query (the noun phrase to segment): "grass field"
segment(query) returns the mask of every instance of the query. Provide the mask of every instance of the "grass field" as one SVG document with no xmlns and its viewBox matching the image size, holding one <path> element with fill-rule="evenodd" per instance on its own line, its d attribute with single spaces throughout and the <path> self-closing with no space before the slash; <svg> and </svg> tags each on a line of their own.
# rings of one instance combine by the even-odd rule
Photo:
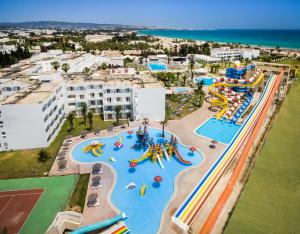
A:
<svg viewBox="0 0 300 234">
<path fill-rule="evenodd" d="M 44 188 L 44 191 L 21 230 L 20 234 L 44 233 L 52 222 L 58 211 L 63 211 L 72 193 L 78 176 L 72 175 L 69 176 L 51 177 L 16 179 L 0 180 L 0 191 L 11 190 L 27 189 L 38 188 Z"/>
<path fill-rule="evenodd" d="M 82 213 L 85 203 L 86 194 L 89 182 L 89 180 L 90 174 L 81 174 L 73 194 L 69 203 L 68 210 L 70 210 Z"/>
<path fill-rule="evenodd" d="M 300 153 L 300 143 L 299 145 L 300 133 L 299 129 L 300 123 L 300 110 L 299 106 L 300 94 L 300 73 L 298 70 L 298 79 L 294 83 L 289 94 L 284 101 L 279 113 L 274 122 L 265 145 L 258 157 L 252 173 L 241 197 L 236 206 L 225 230 L 225 234 L 238 233 L 248 234 L 257 233 L 300 233 L 300 224 L 299 220 L 300 214 Z M 288 61 L 285 63 L 294 64 L 294 62 Z"/>
<path fill-rule="evenodd" d="M 50 153 L 50 158 L 45 162 L 38 162 L 38 153 L 39 149 L 3 152 L 0 152 L 0 178 L 17 178 L 24 177 L 43 176 L 44 173 L 49 171 L 56 155 L 59 150 L 62 143 L 66 136 L 71 135 L 75 136 L 80 134 L 81 130 L 88 130 L 88 125 L 83 125 L 83 118 L 76 118 L 74 122 L 74 131 L 68 131 L 69 127 L 69 123 L 67 120 L 64 124 L 58 135 L 48 148 L 48 152 Z M 100 117 L 95 115 L 94 118 L 94 128 L 103 129 L 107 128 L 112 126 L 113 122 L 103 121 Z"/>
</svg>

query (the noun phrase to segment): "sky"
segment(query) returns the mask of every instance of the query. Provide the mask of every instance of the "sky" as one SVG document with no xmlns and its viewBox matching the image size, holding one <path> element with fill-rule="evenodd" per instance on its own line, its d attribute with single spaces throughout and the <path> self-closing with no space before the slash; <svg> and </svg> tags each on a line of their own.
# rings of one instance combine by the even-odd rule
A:
<svg viewBox="0 0 300 234">
<path fill-rule="evenodd" d="M 206 29 L 300 29 L 300 0 L 0 0 L 0 22 L 46 21 L 47 20 L 73 22 L 104 23 L 151 26 L 181 28 Z"/>
</svg>

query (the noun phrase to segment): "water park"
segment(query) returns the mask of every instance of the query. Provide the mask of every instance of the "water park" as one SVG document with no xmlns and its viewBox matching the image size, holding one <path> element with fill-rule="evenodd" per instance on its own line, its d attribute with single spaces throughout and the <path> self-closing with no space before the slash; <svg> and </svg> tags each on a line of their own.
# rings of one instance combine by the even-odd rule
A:
<svg viewBox="0 0 300 234">
<path fill-rule="evenodd" d="M 232 190 L 232 181 L 237 182 L 247 156 L 260 135 L 260 128 L 266 119 L 283 76 L 282 72 L 276 74 L 262 70 L 254 64 L 245 67 L 227 68 L 225 76 L 195 78 L 193 82 L 204 84 L 205 100 L 202 107 L 181 119 L 161 123 L 157 121 L 150 121 L 146 118 L 114 129 L 103 131 L 99 134 L 93 133 L 65 140 L 54 162 L 50 172 L 51 176 L 82 174 L 90 175 L 82 214 L 71 211 L 58 212 L 52 223 L 46 233 L 59 233 L 59 228 L 71 230 L 75 234 L 95 232 L 106 233 L 143 233 L 147 234 L 158 233 L 193 233 L 199 230 L 203 233 L 210 233 L 221 211 L 219 207 L 224 207 Z M 30 212 L 36 215 L 33 206 L 44 200 L 45 190 L 26 190 L 32 197 L 32 201 L 26 215 L 31 218 Z M 191 88 L 183 87 L 176 90 L 178 94 L 193 90 Z M 36 189 L 29 186 L 24 189 Z"/>
</svg>

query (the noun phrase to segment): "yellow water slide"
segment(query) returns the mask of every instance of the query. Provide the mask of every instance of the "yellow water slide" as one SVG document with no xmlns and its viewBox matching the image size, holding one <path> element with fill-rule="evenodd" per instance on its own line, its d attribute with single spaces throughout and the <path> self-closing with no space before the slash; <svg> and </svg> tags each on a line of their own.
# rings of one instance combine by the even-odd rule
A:
<svg viewBox="0 0 300 234">
<path fill-rule="evenodd" d="M 256 86 L 262 81 L 264 77 L 264 73 L 261 73 L 257 79 L 256 78 L 255 82 L 248 84 L 239 84 L 241 83 L 235 84 L 219 83 L 215 83 L 209 86 L 208 88 L 210 93 L 219 98 L 211 100 L 211 104 L 214 106 L 217 106 L 222 108 L 220 112 L 215 115 L 216 119 L 220 119 L 226 111 L 228 108 L 228 101 L 226 96 L 219 93 L 215 91 L 214 90 L 215 87 L 221 87 L 219 86 L 230 87 L 252 87 Z"/>
<path fill-rule="evenodd" d="M 145 153 L 144 155 L 143 153 L 143 156 L 135 160 L 130 160 L 130 162 L 137 163 L 138 163 L 146 159 L 152 155 L 152 150 L 148 149 Z"/>
</svg>

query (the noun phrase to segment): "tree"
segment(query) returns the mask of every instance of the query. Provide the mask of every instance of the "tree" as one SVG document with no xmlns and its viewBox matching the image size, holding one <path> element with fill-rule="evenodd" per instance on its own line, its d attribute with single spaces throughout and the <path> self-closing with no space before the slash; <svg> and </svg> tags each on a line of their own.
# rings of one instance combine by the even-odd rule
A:
<svg viewBox="0 0 300 234">
<path fill-rule="evenodd" d="M 102 63 L 99 68 L 102 70 L 106 70 L 108 67 L 109 66 L 105 63 Z"/>
<path fill-rule="evenodd" d="M 165 126 L 169 125 L 168 124 L 168 120 L 166 119 L 160 122 L 160 123 L 162 126 L 162 132 L 161 137 L 163 137 L 164 139 L 165 135 Z"/>
<path fill-rule="evenodd" d="M 191 74 L 191 78 L 193 81 L 194 76 L 193 69 L 194 71 L 195 60 L 193 54 L 190 58 L 189 68 L 190 68 Z"/>
<path fill-rule="evenodd" d="M 92 130 L 93 128 L 93 113 L 94 112 L 90 111 L 87 113 L 87 117 L 89 121 L 89 129 Z"/>
<path fill-rule="evenodd" d="M 249 62 L 249 58 L 247 57 L 245 60 L 246 66 L 247 66 Z"/>
<path fill-rule="evenodd" d="M 122 108 L 119 104 L 117 107 L 116 105 L 114 112 L 115 110 L 116 123 L 119 124 L 120 117 L 121 115 Z"/>
<path fill-rule="evenodd" d="M 186 77 L 186 75 L 183 75 L 182 79 L 183 77 L 183 86 L 187 85 L 186 84 L 187 75 Z"/>
<path fill-rule="evenodd" d="M 55 61 L 51 62 L 51 64 L 54 70 L 57 71 L 60 66 L 60 63 L 58 61 Z"/>
<path fill-rule="evenodd" d="M 202 92 L 203 88 L 203 87 L 205 84 L 203 80 L 201 80 L 201 81 L 197 83 L 198 88 L 198 92 Z"/>
<path fill-rule="evenodd" d="M 83 71 L 83 75 L 84 73 L 86 80 L 88 78 L 91 73 L 91 69 L 87 67 L 84 67 Z"/>
<path fill-rule="evenodd" d="M 39 157 L 38 156 L 39 161 L 44 162 L 48 160 L 49 158 L 49 154 L 46 148 L 41 149 L 38 153 L 38 155 Z"/>
<path fill-rule="evenodd" d="M 70 128 L 69 130 L 71 130 L 69 131 L 73 130 L 74 126 L 75 112 L 73 111 L 69 112 L 66 118 L 68 122 L 69 120 Z"/>
<path fill-rule="evenodd" d="M 88 107 L 86 103 L 84 101 L 82 104 L 81 102 L 80 110 L 84 120 L 84 124 L 86 124 L 87 119 L 87 115 Z"/>
<path fill-rule="evenodd" d="M 133 63 L 133 59 L 132 59 L 128 57 L 127 57 L 123 60 L 124 66 L 126 69 L 128 66 L 128 64 Z"/>
<path fill-rule="evenodd" d="M 62 64 L 62 67 L 61 67 L 64 72 L 67 73 L 70 68 L 69 64 L 67 63 Z"/>
</svg>

